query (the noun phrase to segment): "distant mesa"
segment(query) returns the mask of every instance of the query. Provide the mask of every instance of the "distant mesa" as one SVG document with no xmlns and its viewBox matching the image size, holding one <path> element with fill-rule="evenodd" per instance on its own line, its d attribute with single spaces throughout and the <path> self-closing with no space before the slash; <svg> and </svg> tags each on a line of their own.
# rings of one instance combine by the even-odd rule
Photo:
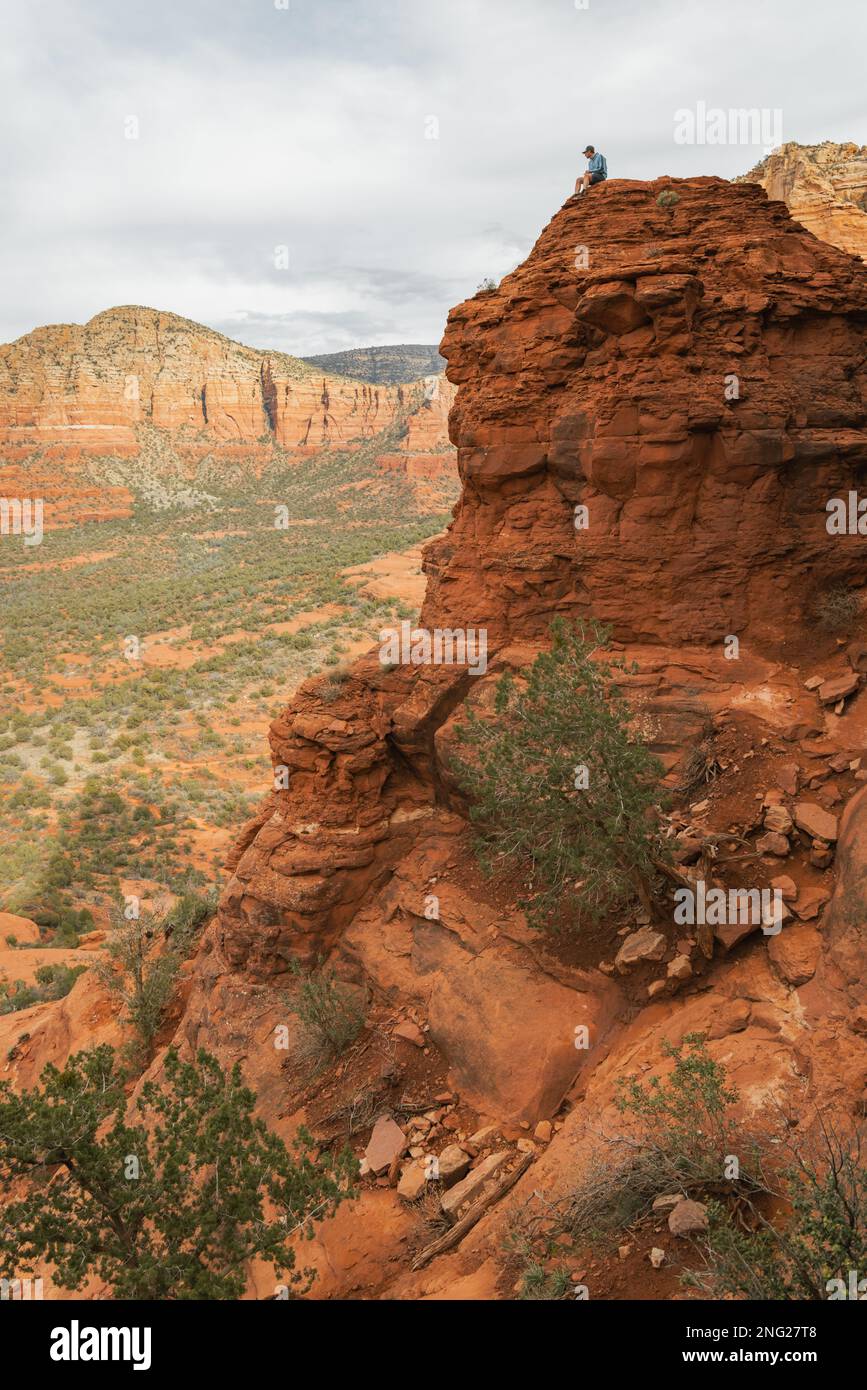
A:
<svg viewBox="0 0 867 1390">
<path fill-rule="evenodd" d="M 441 357 L 437 345 L 407 345 L 403 344 L 362 348 L 306 357 L 302 360 L 329 373 L 375 384 L 406 384 L 423 377 L 441 374 L 445 369 L 445 360 Z"/>
<path fill-rule="evenodd" d="M 365 446 L 412 477 L 455 480 L 455 458 L 447 436 L 448 408 L 453 395 L 443 376 L 432 383 L 427 368 L 440 369 L 433 348 L 368 349 L 357 354 L 361 365 L 373 354 L 397 353 L 379 363 L 381 372 L 418 362 L 415 379 L 380 384 L 329 370 L 281 352 L 255 350 L 178 315 L 141 306 L 121 306 L 101 312 L 85 324 L 48 325 L 0 347 L 0 490 L 7 496 L 39 495 L 46 499 L 46 528 L 128 514 L 134 494 L 162 495 L 169 477 L 174 488 L 206 495 L 215 479 L 258 475 L 276 456 L 292 462 L 326 449 L 354 452 Z"/>
</svg>

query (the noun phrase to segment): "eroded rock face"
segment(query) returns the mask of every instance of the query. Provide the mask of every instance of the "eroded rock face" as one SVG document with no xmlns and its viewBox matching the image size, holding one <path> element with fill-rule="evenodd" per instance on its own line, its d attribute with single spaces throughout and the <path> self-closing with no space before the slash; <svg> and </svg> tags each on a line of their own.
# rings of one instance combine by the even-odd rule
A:
<svg viewBox="0 0 867 1390">
<path fill-rule="evenodd" d="M 725 635 L 767 632 L 802 615 L 810 586 L 846 581 L 862 571 L 857 537 L 828 543 L 826 502 L 853 483 L 867 456 L 867 380 L 862 349 L 867 299 L 867 274 L 857 261 L 811 237 L 757 186 L 702 179 L 645 183 L 611 180 L 587 197 L 571 198 L 542 234 L 529 258 L 492 293 L 478 296 L 452 311 L 442 347 L 449 379 L 461 387 L 450 423 L 464 488 L 454 527 L 431 551 L 425 622 L 486 623 L 496 642 L 544 636 L 553 614 L 591 615 L 610 623 L 622 640 L 722 641 Z M 660 207 L 657 198 L 669 187 L 677 194 L 673 208 Z"/>
<path fill-rule="evenodd" d="M 777 149 L 745 176 L 743 180 L 762 184 L 770 198 L 784 201 L 795 219 L 823 240 L 867 261 L 867 146 L 827 141 L 817 145 L 805 146 L 790 141 Z"/>
</svg>

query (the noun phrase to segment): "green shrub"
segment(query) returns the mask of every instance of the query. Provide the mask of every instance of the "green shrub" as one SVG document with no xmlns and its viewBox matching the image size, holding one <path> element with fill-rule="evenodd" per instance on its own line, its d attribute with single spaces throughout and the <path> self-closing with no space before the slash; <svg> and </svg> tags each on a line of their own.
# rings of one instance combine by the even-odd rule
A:
<svg viewBox="0 0 867 1390">
<path fill-rule="evenodd" d="M 852 1273 L 856 1283 L 864 1278 L 867 1267 L 867 1157 L 864 1125 L 837 1127 L 831 1120 L 819 1115 L 816 1135 L 797 1141 L 781 1140 L 789 1154 L 771 1196 L 774 1204 L 751 1202 L 747 1218 L 734 1223 L 723 1203 L 714 1200 L 709 1206 L 709 1233 L 702 1247 L 706 1267 L 686 1280 L 716 1297 L 733 1294 L 760 1300 L 819 1301 L 852 1297 Z"/>
<path fill-rule="evenodd" d="M 606 1140 L 607 1154 L 601 1161 L 598 1153 L 586 1168 L 571 1203 L 567 1224 L 583 1238 L 606 1231 L 614 1235 L 650 1211 L 654 1196 L 676 1192 L 707 1205 L 708 1232 L 694 1236 L 693 1245 L 703 1264 L 684 1272 L 683 1281 L 710 1297 L 740 1296 L 756 1300 L 819 1300 L 848 1297 L 852 1270 L 862 1279 L 867 1268 L 867 1171 L 864 1124 L 844 1121 L 841 1128 L 826 1115 L 818 1115 L 810 1133 L 794 1139 L 781 1118 L 768 1133 L 753 1133 L 734 1117 L 740 1094 L 729 1083 L 725 1067 L 710 1056 L 702 1035 L 687 1035 L 680 1046 L 664 1045 L 663 1051 L 675 1064 L 669 1076 L 620 1080 L 618 1108 L 637 1123 L 637 1132 Z"/>
<path fill-rule="evenodd" d="M 498 681 L 492 718 L 482 717 L 471 709 L 456 734 L 470 756 L 453 764 L 455 774 L 471 801 L 470 816 L 477 829 L 476 848 L 485 870 L 515 867 L 531 874 L 532 897 L 524 902 L 531 924 L 556 930 L 567 929 L 625 907 L 638 896 L 647 900 L 662 847 L 656 821 L 662 769 L 630 727 L 631 711 L 615 683 L 616 668 L 610 663 L 591 659 L 593 651 L 609 644 L 603 629 L 570 628 L 558 621 L 552 626 L 553 648 L 537 657 L 525 681 L 519 683 L 508 673 Z"/>
<path fill-rule="evenodd" d="M 689 1033 L 678 1047 L 664 1041 L 662 1054 L 675 1062 L 672 1072 L 665 1080 L 653 1075 L 646 1083 L 634 1077 L 617 1079 L 619 1111 L 637 1117 L 642 1127 L 641 1148 L 653 1152 L 659 1182 L 668 1182 L 687 1191 L 700 1185 L 722 1181 L 727 1154 L 744 1152 L 744 1134 L 733 1118 L 732 1109 L 739 1096 L 727 1082 L 726 1069 L 712 1058 L 701 1035 Z"/>
<path fill-rule="evenodd" d="M 323 966 L 319 966 L 302 978 L 292 1007 L 301 1020 L 304 1036 L 303 1049 L 312 1065 L 318 1069 L 336 1060 L 356 1039 L 364 1026 L 364 1008 L 356 993 L 338 981 L 330 970 Z"/>
<path fill-rule="evenodd" d="M 0 1015 L 18 1012 L 39 1003 L 56 1001 L 66 996 L 71 990 L 77 978 L 86 969 L 84 965 L 73 967 L 63 964 L 39 966 L 35 973 L 35 984 L 27 985 L 20 981 L 11 986 L 0 982 Z"/>
<path fill-rule="evenodd" d="M 144 911 L 139 918 L 128 922 L 116 914 L 107 945 L 107 958 L 96 967 L 102 982 L 125 1006 L 125 1019 L 133 1028 L 136 1036 L 135 1055 L 148 1058 L 162 1022 L 165 1009 L 172 995 L 183 955 L 167 937 L 164 918 Z"/>
<path fill-rule="evenodd" d="M 679 195 L 672 189 L 662 190 L 657 199 L 657 203 L 660 207 L 667 208 L 673 208 L 679 201 Z"/>
<path fill-rule="evenodd" d="M 42 1073 L 40 1087 L 16 1094 L 8 1082 L 0 1082 L 0 1186 L 12 1195 L 0 1227 L 0 1253 L 14 1270 L 39 1274 L 41 1261 L 51 1262 L 53 1278 L 64 1288 L 77 1290 L 91 1274 L 107 1283 L 115 1300 L 236 1300 L 244 1293 L 247 1262 L 261 1258 L 299 1292 L 310 1279 L 295 1269 L 294 1240 L 299 1229 L 312 1238 L 314 1224 L 329 1215 L 350 1191 L 357 1166 L 351 1154 L 317 1157 L 309 1134 L 302 1130 L 292 1152 L 254 1113 L 256 1095 L 243 1085 L 239 1066 L 225 1074 L 216 1059 L 201 1050 L 191 1062 L 181 1062 L 175 1049 L 166 1054 L 163 1082 L 146 1081 L 128 1124 L 124 1080 L 109 1046 L 73 1056 L 61 1071 L 49 1064 Z"/>
</svg>

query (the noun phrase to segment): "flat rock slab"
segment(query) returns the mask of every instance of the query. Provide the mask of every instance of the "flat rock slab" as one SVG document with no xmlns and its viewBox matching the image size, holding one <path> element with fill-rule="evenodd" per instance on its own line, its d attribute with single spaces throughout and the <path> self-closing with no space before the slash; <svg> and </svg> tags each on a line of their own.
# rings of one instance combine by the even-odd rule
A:
<svg viewBox="0 0 867 1390">
<path fill-rule="evenodd" d="M 816 803 L 800 802 L 795 805 L 794 812 L 795 823 L 798 828 L 813 837 L 830 842 L 836 842 L 838 834 L 838 822 L 836 817 Z"/>
<path fill-rule="evenodd" d="M 632 966 L 646 961 L 657 962 L 661 961 L 667 949 L 666 938 L 660 933 L 646 927 L 626 937 L 615 959 L 615 965 L 620 973 L 624 973 Z"/>
<path fill-rule="evenodd" d="M 424 1034 L 420 1028 L 411 1020 L 407 1020 L 397 1025 L 393 1030 L 392 1036 L 411 1043 L 418 1048 L 423 1048 L 427 1042 Z"/>
<path fill-rule="evenodd" d="M 406 1135 L 390 1116 L 381 1116 L 375 1123 L 365 1154 L 370 1171 L 377 1175 L 387 1171 L 395 1160 L 403 1154 L 407 1145 Z"/>
<path fill-rule="evenodd" d="M 730 951 L 742 941 L 760 929 L 760 923 L 751 921 L 745 922 L 738 921 L 714 925 L 713 930 L 713 935 L 723 948 L 726 953 Z"/>
<path fill-rule="evenodd" d="M 821 704 L 834 704 L 852 694 L 858 689 L 860 682 L 859 674 L 853 670 L 840 676 L 827 680 L 819 687 L 818 694 Z"/>
</svg>

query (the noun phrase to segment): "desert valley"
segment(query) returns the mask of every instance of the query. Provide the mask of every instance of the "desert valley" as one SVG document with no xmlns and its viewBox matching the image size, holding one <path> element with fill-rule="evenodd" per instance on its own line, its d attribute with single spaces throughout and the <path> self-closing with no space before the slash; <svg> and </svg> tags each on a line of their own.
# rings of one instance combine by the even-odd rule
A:
<svg viewBox="0 0 867 1390">
<path fill-rule="evenodd" d="M 124 1106 L 203 1049 L 255 1091 L 256 1115 L 288 1146 L 302 1133 L 341 1191 L 339 1203 L 295 1242 L 308 1300 L 465 1300 L 817 1298 L 823 1264 L 796 1245 L 784 1152 L 819 1185 L 825 1139 L 867 1211 L 867 1183 L 855 1149 L 867 1111 L 867 654 L 861 497 L 867 498 L 867 146 L 785 144 L 741 178 L 610 179 L 557 210 L 522 264 L 451 311 L 441 344 L 300 358 L 248 347 L 161 308 L 111 307 L 84 324 L 44 326 L 0 348 L 0 590 L 3 608 L 0 725 L 0 1082 L 19 1095 L 81 1051 L 107 1045 L 129 1059 Z M 648 800 L 616 812 L 635 827 L 654 817 L 654 849 L 622 890 L 607 862 L 569 860 L 553 831 L 639 747 Z M 381 658 L 382 634 L 407 624 L 424 633 L 485 633 L 485 663 Z M 594 744 L 574 745 L 574 687 L 549 728 L 541 698 L 567 670 L 620 703 L 618 718 L 587 708 Z M 104 1265 L 83 1267 L 75 1287 L 47 1259 L 27 1267 L 51 1299 L 120 1297 Z M 258 1248 L 235 1269 L 243 1299 L 284 1297 L 282 1277 Z M 162 981 L 146 1024 L 119 976 L 138 968 Z M 867 1232 L 855 1223 L 847 1250 L 867 1249 Z M 600 802 L 599 845 L 614 812 Z M 508 742 L 513 717 L 529 742 Z M 20 1173 L 5 1197 L 25 1200 Z"/>
</svg>

